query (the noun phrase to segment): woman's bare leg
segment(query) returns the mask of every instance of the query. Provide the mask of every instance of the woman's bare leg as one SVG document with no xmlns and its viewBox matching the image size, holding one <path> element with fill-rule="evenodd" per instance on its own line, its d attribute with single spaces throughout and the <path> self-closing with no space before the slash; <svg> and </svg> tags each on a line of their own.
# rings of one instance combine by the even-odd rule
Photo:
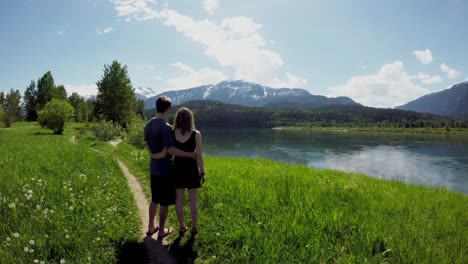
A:
<svg viewBox="0 0 468 264">
<path fill-rule="evenodd" d="M 185 228 L 186 228 L 184 221 L 184 193 L 185 189 L 176 189 L 176 215 L 179 223 L 179 227 L 181 231 L 182 230 Z"/>
<path fill-rule="evenodd" d="M 198 227 L 198 215 L 197 196 L 197 188 L 192 188 L 194 189 L 189 189 L 189 195 L 190 211 L 191 215 L 192 229 L 197 229 Z"/>
</svg>

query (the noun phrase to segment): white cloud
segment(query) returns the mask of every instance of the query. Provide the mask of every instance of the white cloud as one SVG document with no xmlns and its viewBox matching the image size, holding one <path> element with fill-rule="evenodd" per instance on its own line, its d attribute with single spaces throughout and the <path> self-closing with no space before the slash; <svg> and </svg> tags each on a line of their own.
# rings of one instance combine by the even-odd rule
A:
<svg viewBox="0 0 468 264">
<path fill-rule="evenodd" d="M 218 7 L 218 0 L 203 0 L 204 9 L 210 14 L 212 15 L 214 14 L 214 10 Z"/>
<path fill-rule="evenodd" d="M 401 105 L 417 98 L 430 92 L 429 90 L 417 84 L 412 81 L 413 77 L 406 72 L 405 71 L 403 63 L 400 61 L 396 61 L 392 63 L 383 65 L 377 73 L 370 75 L 352 77 L 344 84 L 335 87 L 329 88 L 329 92 L 328 96 L 336 97 L 337 96 L 347 96 L 360 103 L 368 106 L 379 107 L 393 107 Z"/>
<path fill-rule="evenodd" d="M 294 75 L 290 73 L 286 75 L 286 80 L 279 77 L 278 72 L 284 65 L 282 57 L 277 53 L 271 50 L 266 47 L 268 42 L 260 33 L 261 25 L 254 22 L 252 18 L 246 17 L 233 17 L 224 19 L 218 23 L 206 19 L 200 20 L 196 20 L 188 16 L 181 14 L 174 10 L 168 9 L 164 9 L 160 12 L 148 6 L 149 0 L 115 1 L 116 8 L 120 16 L 125 17 L 127 21 L 131 19 L 140 20 L 152 18 L 160 18 L 166 26 L 173 27 L 185 37 L 202 46 L 204 54 L 218 62 L 221 66 L 230 68 L 234 70 L 234 74 L 233 79 L 241 79 L 266 85 L 273 87 L 295 87 L 299 84 L 303 85 L 307 83 L 306 79 Z M 138 9 L 135 2 L 140 2 Z"/>
<path fill-rule="evenodd" d="M 156 69 L 156 66 L 152 64 L 148 64 L 146 65 L 130 65 L 131 69 L 141 71 L 149 70 L 152 71 Z"/>
<path fill-rule="evenodd" d="M 78 93 L 81 96 L 88 96 L 92 95 L 96 96 L 98 91 L 97 87 L 95 84 L 91 84 L 75 85 L 66 84 L 65 87 L 68 95 L 70 95 L 74 92 Z"/>
<path fill-rule="evenodd" d="M 454 79 L 458 77 L 458 76 L 462 73 L 454 69 L 449 67 L 449 66 L 444 63 L 440 65 L 440 69 L 445 73 L 446 73 L 448 78 L 450 79 Z"/>
<path fill-rule="evenodd" d="M 59 36 L 63 36 L 66 32 L 65 30 L 59 30 L 61 31 L 57 31 L 57 33 Z"/>
<path fill-rule="evenodd" d="M 174 78 L 166 80 L 169 85 L 168 90 L 176 90 L 185 89 L 198 86 L 209 84 L 215 84 L 228 78 L 221 72 L 207 67 L 195 69 L 187 65 L 180 62 L 172 63 L 172 66 L 180 70 L 180 75 Z"/>
<path fill-rule="evenodd" d="M 96 28 L 96 33 L 99 35 L 107 34 L 112 32 L 113 30 L 113 28 L 109 27 L 107 28 L 102 28 L 104 29 L 98 28 Z"/>
<path fill-rule="evenodd" d="M 427 84 L 433 84 L 442 82 L 442 78 L 438 75 L 436 75 L 432 76 L 427 74 L 421 73 L 420 72 L 417 76 L 413 76 L 414 78 L 420 80 L 422 83 Z"/>
<path fill-rule="evenodd" d="M 427 49 L 423 50 L 415 51 L 413 53 L 411 53 L 417 57 L 415 58 L 423 64 L 429 64 L 431 63 L 433 59 L 432 55 L 431 50 Z"/>
<path fill-rule="evenodd" d="M 125 17 L 126 22 L 132 19 L 139 20 L 146 20 L 153 19 L 158 17 L 158 12 L 151 6 L 156 4 L 156 0 L 115 0 L 114 3 L 119 16 Z"/>
</svg>

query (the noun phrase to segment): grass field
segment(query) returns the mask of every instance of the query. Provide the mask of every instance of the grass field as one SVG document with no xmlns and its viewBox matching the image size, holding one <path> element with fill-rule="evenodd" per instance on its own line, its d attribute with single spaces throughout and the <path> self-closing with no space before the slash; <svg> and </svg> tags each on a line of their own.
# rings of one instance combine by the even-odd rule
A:
<svg viewBox="0 0 468 264">
<path fill-rule="evenodd" d="M 136 208 L 124 177 L 120 172 L 115 161 L 108 157 L 104 157 L 93 151 L 87 146 L 74 145 L 70 143 L 69 137 L 52 135 L 50 130 L 40 129 L 36 123 L 18 123 L 11 129 L 0 129 L 0 263 L 116 263 L 126 244 L 133 243 L 139 239 L 138 233 L 140 224 Z M 67 133 L 74 132 L 69 129 Z"/>
<path fill-rule="evenodd" d="M 468 238 L 468 196 L 448 190 L 407 185 L 393 181 L 384 181 L 357 174 L 328 170 L 317 170 L 301 165 L 289 165 L 261 159 L 206 157 L 207 182 L 200 191 L 200 232 L 193 241 L 186 235 L 177 247 L 179 251 L 201 263 L 426 263 L 467 263 Z M 139 220 L 124 177 L 120 173 L 113 158 L 120 158 L 141 181 L 145 192 L 149 197 L 148 160 L 147 152 L 122 143 L 115 148 L 104 142 L 99 142 L 87 132 L 80 130 L 81 125 L 70 126 L 64 136 L 54 136 L 48 131 L 37 128 L 36 124 L 22 123 L 11 129 L 0 129 L 0 255 L 1 263 L 25 263 L 39 261 L 59 263 L 62 259 L 67 263 L 112 263 L 117 261 L 125 245 L 137 241 Z M 177 228 L 174 210 L 171 206 L 169 224 Z M 69 136 L 77 134 L 78 145 L 70 144 Z M 100 155 L 91 150 L 91 146 L 109 155 Z M 168 241 L 177 241 L 174 233 Z"/>
<path fill-rule="evenodd" d="M 468 242 L 468 201 L 467 196 L 447 190 L 408 185 L 394 181 L 384 181 L 357 174 L 328 170 L 317 170 L 301 165 L 289 165 L 262 159 L 253 159 L 206 157 L 207 184 L 200 190 L 200 233 L 197 237 L 193 249 L 201 263 L 347 263 L 351 262 L 390 263 L 468 263 Z M 147 152 L 122 143 L 116 149 L 98 142 L 101 148 L 124 160 L 144 184 L 148 186 L 148 161 Z M 175 213 L 172 207 L 170 222 L 176 228 Z M 149 188 L 144 189 L 149 195 Z M 188 206 L 185 213 L 188 217 Z"/>
</svg>

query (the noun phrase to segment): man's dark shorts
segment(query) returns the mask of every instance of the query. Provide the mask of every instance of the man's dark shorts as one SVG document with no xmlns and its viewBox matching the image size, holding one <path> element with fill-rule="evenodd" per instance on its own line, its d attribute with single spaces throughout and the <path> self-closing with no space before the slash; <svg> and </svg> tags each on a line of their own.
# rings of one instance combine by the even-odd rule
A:
<svg viewBox="0 0 468 264">
<path fill-rule="evenodd" d="M 163 176 L 159 175 L 151 174 L 151 184 L 152 202 L 159 204 L 163 206 L 175 205 L 175 189 L 172 177 L 168 175 Z"/>
</svg>

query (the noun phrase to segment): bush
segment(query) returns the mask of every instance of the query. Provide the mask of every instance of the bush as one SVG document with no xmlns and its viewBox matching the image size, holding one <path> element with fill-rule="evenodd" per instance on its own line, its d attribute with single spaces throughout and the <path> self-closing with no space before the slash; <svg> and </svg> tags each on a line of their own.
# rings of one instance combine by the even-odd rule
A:
<svg viewBox="0 0 468 264">
<path fill-rule="evenodd" d="M 67 101 L 57 99 L 53 99 L 47 103 L 43 109 L 39 112 L 39 116 L 38 120 L 41 127 L 45 127 L 53 130 L 54 134 L 62 134 L 64 127 L 65 122 L 73 115 L 74 109 Z"/>
<path fill-rule="evenodd" d="M 122 132 L 122 128 L 117 124 L 113 124 L 112 121 L 108 121 L 102 120 L 102 121 L 94 123 L 90 125 L 90 129 L 96 137 L 98 139 L 102 141 L 108 141 L 116 138 L 120 136 Z"/>
<path fill-rule="evenodd" d="M 144 139 L 144 132 L 145 122 L 140 119 L 136 117 L 133 117 L 127 128 L 127 133 L 125 141 L 130 144 L 136 147 L 141 149 L 145 148 L 146 144 L 145 140 Z"/>
</svg>

